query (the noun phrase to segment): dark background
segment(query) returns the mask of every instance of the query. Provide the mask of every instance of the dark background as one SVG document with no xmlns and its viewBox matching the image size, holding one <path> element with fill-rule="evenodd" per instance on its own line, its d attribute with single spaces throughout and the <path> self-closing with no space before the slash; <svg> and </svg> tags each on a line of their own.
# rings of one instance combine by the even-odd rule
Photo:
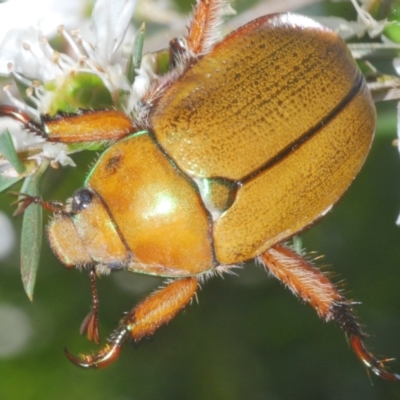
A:
<svg viewBox="0 0 400 400">
<path fill-rule="evenodd" d="M 365 369 L 351 352 L 343 334 L 335 325 L 322 323 L 310 307 L 302 305 L 291 293 L 259 267 L 250 264 L 233 276 L 211 279 L 198 293 L 199 304 L 193 304 L 151 339 L 137 347 L 127 344 L 117 362 L 105 370 L 86 371 L 73 366 L 62 353 L 65 345 L 74 355 L 94 348 L 77 331 L 90 306 L 90 292 L 87 274 L 63 269 L 44 242 L 34 301 L 30 303 L 23 291 L 20 279 L 18 247 L 8 259 L 0 261 L 0 305 L 13 305 L 26 314 L 32 330 L 28 344 L 19 353 L 7 358 L 0 358 L 0 399 L 180 399 L 297 399 L 328 399 L 376 400 L 400 399 L 400 384 L 383 381 L 374 376 L 369 377 Z M 400 228 L 394 224 L 400 211 L 400 157 L 392 142 L 396 136 L 396 105 L 392 103 L 378 106 L 379 124 L 372 150 L 362 171 L 339 204 L 321 221 L 303 235 L 303 245 L 309 250 L 326 256 L 318 263 L 337 273 L 336 282 L 346 279 L 346 295 L 363 303 L 355 308 L 371 336 L 367 342 L 377 355 L 400 357 Z M 113 330 L 122 314 L 149 293 L 160 283 L 159 279 L 123 272 L 98 280 L 101 305 L 101 332 L 104 338 Z M 63 200 L 81 185 L 88 170 L 86 153 L 74 158 L 79 167 L 53 171 L 45 177 L 43 190 L 45 198 Z M 309 15 L 337 15 L 341 12 L 354 14 L 349 4 L 324 4 L 302 10 Z M 0 209 L 11 215 L 10 198 L 4 194 L 0 198 Z M 5 322 L 13 330 L 12 322 L 0 321 L 0 342 Z M 400 360 L 393 362 L 393 370 L 400 372 Z M 16 219 L 16 230 L 19 237 L 21 221 Z"/>
</svg>

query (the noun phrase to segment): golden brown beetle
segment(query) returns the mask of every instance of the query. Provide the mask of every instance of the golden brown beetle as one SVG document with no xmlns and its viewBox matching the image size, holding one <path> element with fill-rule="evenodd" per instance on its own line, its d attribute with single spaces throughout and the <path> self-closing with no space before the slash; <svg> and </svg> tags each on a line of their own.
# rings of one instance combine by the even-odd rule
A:
<svg viewBox="0 0 400 400">
<path fill-rule="evenodd" d="M 322 320 L 336 322 L 345 332 L 355 353 L 368 368 L 385 379 L 398 380 L 400 376 L 389 372 L 363 345 L 364 335 L 352 312 L 352 305 L 318 269 L 282 243 L 324 215 L 346 190 L 360 169 L 369 150 L 375 129 L 375 108 L 364 79 L 342 40 L 334 33 L 305 17 L 289 14 L 270 15 L 255 20 L 232 33 L 203 56 L 207 24 L 208 2 L 200 2 L 178 63 L 179 67 L 157 82 L 143 100 L 143 118 L 134 121 L 118 111 L 87 111 L 77 115 L 43 119 L 43 127 L 31 121 L 22 113 L 3 106 L 1 113 L 21 120 L 28 129 L 41 133 L 46 132 L 50 141 L 71 142 L 104 139 L 121 139 L 105 150 L 83 185 L 62 208 L 29 196 L 22 200 L 25 207 L 33 200 L 54 211 L 55 215 L 47 230 L 52 249 L 63 264 L 69 267 L 84 266 L 90 268 L 93 286 L 93 309 L 84 322 L 82 330 L 94 341 L 99 342 L 97 314 L 98 303 L 94 284 L 95 274 L 121 269 L 169 278 L 165 287 L 150 296 L 123 317 L 108 343 L 98 353 L 77 358 L 66 352 L 71 361 L 83 367 L 104 367 L 116 359 L 125 340 L 129 338 L 136 342 L 151 334 L 174 317 L 194 296 L 200 279 L 225 271 L 245 261 L 256 258 L 299 297 L 313 306 Z"/>
</svg>

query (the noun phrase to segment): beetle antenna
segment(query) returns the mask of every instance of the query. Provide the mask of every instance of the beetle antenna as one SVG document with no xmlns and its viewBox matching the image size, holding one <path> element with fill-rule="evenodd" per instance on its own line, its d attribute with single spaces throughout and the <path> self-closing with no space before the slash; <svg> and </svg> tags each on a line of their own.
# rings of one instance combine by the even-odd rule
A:
<svg viewBox="0 0 400 400">
<path fill-rule="evenodd" d="M 44 201 L 42 198 L 23 193 L 11 191 L 7 193 L 12 196 L 16 196 L 19 198 L 10 205 L 17 205 L 17 208 L 13 214 L 14 217 L 20 215 L 32 204 L 36 204 L 40 205 L 44 209 L 50 211 L 54 213 L 60 213 L 64 211 L 64 204 L 60 202 L 56 201 L 48 202 Z"/>
</svg>

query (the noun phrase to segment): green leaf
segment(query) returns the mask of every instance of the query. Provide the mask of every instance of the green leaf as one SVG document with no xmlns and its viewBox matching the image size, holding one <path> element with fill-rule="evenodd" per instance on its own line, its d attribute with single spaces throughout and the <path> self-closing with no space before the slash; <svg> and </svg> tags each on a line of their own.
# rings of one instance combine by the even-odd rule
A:
<svg viewBox="0 0 400 400">
<path fill-rule="evenodd" d="M 292 238 L 292 245 L 295 252 L 301 255 L 302 253 L 303 255 L 303 241 L 302 236 L 298 235 L 294 235 Z"/>
<path fill-rule="evenodd" d="M 385 36 L 391 40 L 396 43 L 400 43 L 400 23 L 397 21 L 391 21 L 393 22 L 388 22 L 385 26 L 383 33 Z"/>
<path fill-rule="evenodd" d="M 84 151 L 84 150 L 91 151 L 98 151 L 104 149 L 105 145 L 104 143 L 94 142 L 90 142 L 84 143 L 86 142 L 81 143 L 77 142 L 79 143 L 74 143 L 68 144 L 68 152 L 70 153 Z"/>
<path fill-rule="evenodd" d="M 144 40 L 145 32 L 145 24 L 143 23 L 140 28 L 136 35 L 133 43 L 132 52 L 131 56 L 127 65 L 126 75 L 128 79 L 131 84 L 133 83 L 136 75 L 136 70 L 140 68 L 141 64 L 143 49 Z"/>
<path fill-rule="evenodd" d="M 10 187 L 21 179 L 23 178 L 23 176 L 11 178 L 3 177 L 5 176 L 0 175 L 0 193 Z"/>
<path fill-rule="evenodd" d="M 164 49 L 162 50 L 161 50 L 151 54 L 150 56 L 154 58 L 156 62 L 155 67 L 155 73 L 159 75 L 163 75 L 167 73 L 170 69 L 171 64 L 170 53 L 169 49 Z"/>
<path fill-rule="evenodd" d="M 396 43 L 400 43 L 400 0 L 381 0 L 377 1 L 363 2 L 365 3 L 364 7 L 371 15 L 375 19 L 379 21 L 386 20 L 384 29 L 382 33 L 388 38 L 392 41 Z"/>
<path fill-rule="evenodd" d="M 11 135 L 7 129 L 0 136 L 0 153 L 7 159 L 17 172 L 17 173 L 22 174 L 25 170 L 24 166 L 19 159 L 12 140 Z"/>
<path fill-rule="evenodd" d="M 33 301 L 33 295 L 40 255 L 42 240 L 42 227 L 43 213 L 42 206 L 37 204 L 32 204 L 24 212 L 22 227 L 21 246 L 21 272 L 23 285 L 26 293 L 30 300 Z M 36 173 L 26 178 L 21 189 L 21 193 L 36 197 L 40 195 L 40 183 L 44 172 L 49 164 L 45 161 L 36 172 Z"/>
<path fill-rule="evenodd" d="M 104 84 L 100 77 L 92 73 L 86 72 L 79 72 L 69 75 L 64 81 L 63 85 L 59 87 L 53 82 L 46 83 L 45 88 L 46 90 L 54 92 L 54 97 L 48 114 L 53 115 L 61 111 L 63 112 L 74 113 L 81 109 L 96 109 L 109 108 L 113 106 L 113 100 L 110 92 Z"/>
</svg>

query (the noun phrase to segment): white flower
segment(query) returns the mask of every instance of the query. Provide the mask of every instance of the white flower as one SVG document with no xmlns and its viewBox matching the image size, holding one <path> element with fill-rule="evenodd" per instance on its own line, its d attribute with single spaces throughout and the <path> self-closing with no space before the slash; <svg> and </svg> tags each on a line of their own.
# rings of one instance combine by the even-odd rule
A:
<svg viewBox="0 0 400 400">
<path fill-rule="evenodd" d="M 357 0 L 351 0 L 357 12 L 358 16 L 358 20 L 364 28 L 364 32 L 368 32 L 369 36 L 373 38 L 379 36 L 382 32 L 384 28 L 387 21 L 385 19 L 381 21 L 376 21 L 366 9 L 358 4 Z M 368 6 L 368 2 L 364 1 L 361 1 L 365 7 Z M 359 34 L 360 35 L 364 34 L 361 31 Z"/>
<path fill-rule="evenodd" d="M 127 31 L 136 5 L 136 0 L 98 0 L 94 8 L 91 22 L 91 26 L 94 36 L 94 57 L 102 68 L 106 70 L 115 58 L 116 51 L 120 46 L 125 37 Z"/>
<path fill-rule="evenodd" d="M 386 20 L 378 21 L 374 19 L 366 9 L 359 5 L 358 0 L 350 0 L 352 3 L 358 15 L 357 21 L 349 21 L 343 18 L 337 17 L 323 17 L 317 18 L 318 21 L 336 32 L 345 40 L 349 39 L 356 36 L 361 37 L 368 33 L 369 37 L 375 38 L 381 34 L 387 22 Z M 365 1 L 361 1 L 361 3 L 366 3 Z"/>
<path fill-rule="evenodd" d="M 38 122 L 41 114 L 56 112 L 60 96 L 64 96 L 66 89 L 79 73 L 87 73 L 98 76 L 113 100 L 119 99 L 120 93 L 131 93 L 133 89 L 124 73 L 121 56 L 121 45 L 130 26 L 130 22 L 137 0 L 98 0 L 94 7 L 91 22 L 92 40 L 84 39 L 79 30 L 68 32 L 64 25 L 60 25 L 63 15 L 79 15 L 76 10 L 63 13 L 54 13 L 54 5 L 61 6 L 59 1 L 44 0 L 32 2 L 31 0 L 14 0 L 0 4 L 0 37 L 0 75 L 6 75 L 27 89 L 24 95 L 30 100 L 30 104 L 23 101 L 16 90 L 16 85 L 5 85 L 4 92 L 8 103 L 15 106 Z M 17 154 L 34 146 L 34 155 L 30 155 L 30 159 L 35 159 L 38 165 L 46 158 L 64 165 L 75 165 L 68 155 L 71 151 L 67 145 L 47 142 L 44 138 L 22 129 L 21 125 L 16 123 L 9 118 L 0 118 L 0 134 L 6 130 L 10 131 Z M 50 46 L 46 35 L 58 30 L 70 47 L 72 54 L 59 53 Z M 69 5 L 82 5 L 82 1 L 69 0 Z M 71 26 L 71 21 L 68 17 L 65 23 Z M 0 158 L 3 171 L 7 169 Z M 26 15 L 23 10 L 27 10 L 30 14 Z M 117 104 L 124 109 L 124 104 Z M 56 24 L 51 28 L 50 23 Z M 41 151 L 37 151 L 38 146 Z"/>
<path fill-rule="evenodd" d="M 56 0 L 9 0 L 1 4 L 0 23 L 0 37 L 4 37 L 5 33 L 11 30 L 20 29 L 37 23 L 40 24 L 41 31 L 47 36 L 55 35 L 58 25 L 63 24 L 67 26 L 71 29 L 82 24 L 87 5 L 87 1 L 77 0 L 62 1 Z"/>
</svg>

